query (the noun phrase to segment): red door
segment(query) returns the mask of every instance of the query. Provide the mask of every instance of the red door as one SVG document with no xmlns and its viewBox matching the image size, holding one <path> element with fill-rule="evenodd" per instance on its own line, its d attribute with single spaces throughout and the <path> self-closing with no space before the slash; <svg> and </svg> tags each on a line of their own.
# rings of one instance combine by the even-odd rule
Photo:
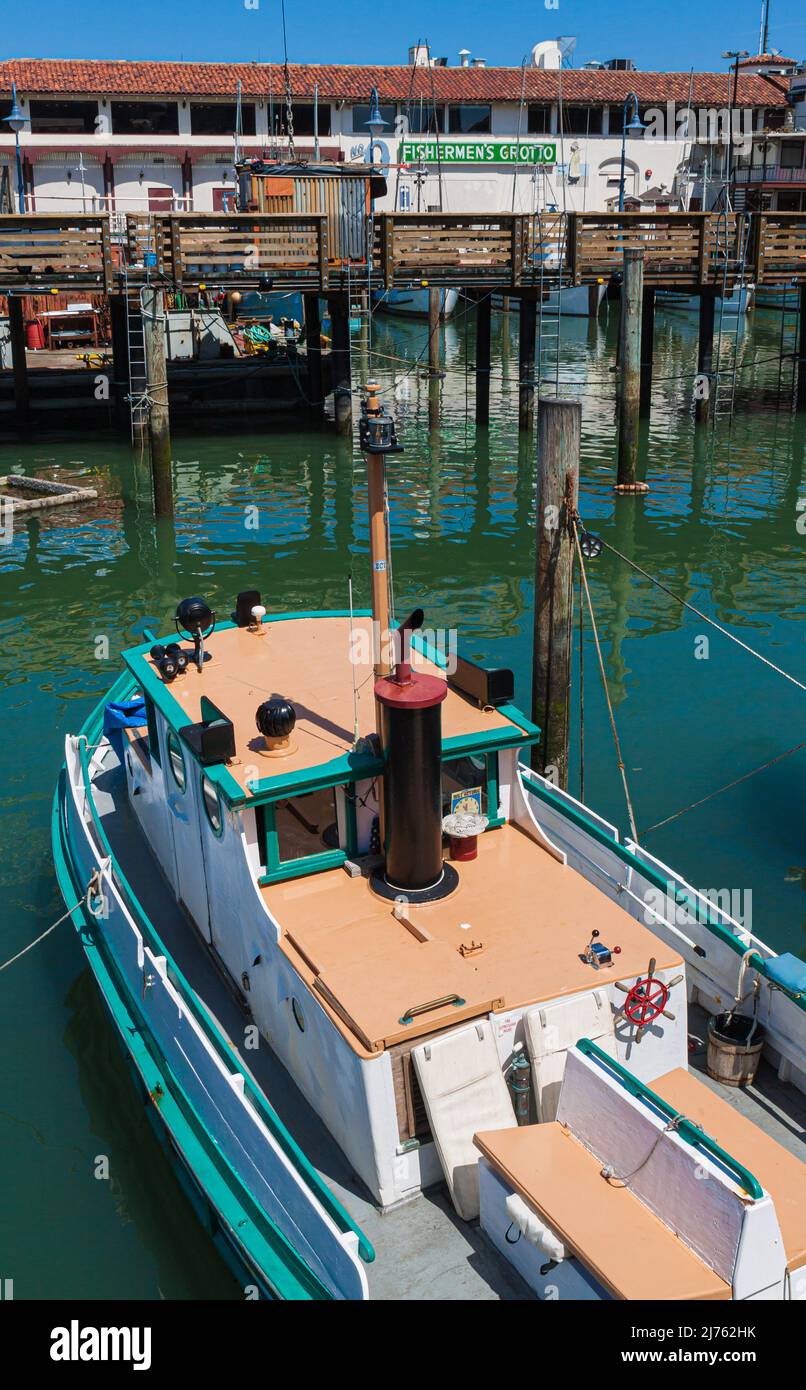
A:
<svg viewBox="0 0 806 1390">
<path fill-rule="evenodd" d="M 228 188 L 214 188 L 212 191 L 213 203 L 213 211 L 218 212 L 231 213 L 235 213 L 235 190 Z"/>
</svg>

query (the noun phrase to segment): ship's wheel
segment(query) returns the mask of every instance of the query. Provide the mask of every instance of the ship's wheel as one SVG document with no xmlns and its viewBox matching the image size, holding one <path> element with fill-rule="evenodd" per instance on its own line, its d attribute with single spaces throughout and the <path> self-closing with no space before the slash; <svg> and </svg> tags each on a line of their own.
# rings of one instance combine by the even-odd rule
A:
<svg viewBox="0 0 806 1390">
<path fill-rule="evenodd" d="M 646 977 L 640 978 L 630 987 L 618 981 L 615 986 L 627 995 L 620 1012 L 626 1020 L 637 1027 L 636 1042 L 640 1042 L 647 1028 L 661 1016 L 674 1022 L 676 1016 L 666 1008 L 671 988 L 683 980 L 683 975 L 678 975 L 667 983 L 655 976 L 656 961 L 654 957 L 650 961 Z"/>
</svg>

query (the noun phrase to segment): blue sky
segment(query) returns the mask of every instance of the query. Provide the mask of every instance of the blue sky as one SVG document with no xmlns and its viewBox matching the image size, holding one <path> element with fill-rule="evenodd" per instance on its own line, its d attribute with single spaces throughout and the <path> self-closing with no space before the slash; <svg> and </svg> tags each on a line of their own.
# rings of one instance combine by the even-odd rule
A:
<svg viewBox="0 0 806 1390">
<path fill-rule="evenodd" d="M 505 6 L 479 0 L 443 0 L 438 4 L 402 4 L 376 0 L 375 7 L 363 0 L 286 0 L 290 61 L 405 63 L 408 44 L 427 38 L 433 52 L 455 64 L 462 46 L 493 64 L 517 65 L 535 42 L 561 34 L 577 36 L 576 66 L 589 59 L 629 55 L 642 69 L 723 70 L 726 65 L 719 55 L 726 49 L 757 49 L 761 0 L 681 0 L 651 5 L 645 0 L 559 0 L 558 8 L 546 9 L 544 0 L 509 0 Z M 92 57 L 278 61 L 282 54 L 279 0 L 257 0 L 257 8 L 246 9 L 244 0 L 136 0 L 88 5 L 85 0 L 31 0 L 3 17 L 1 57 Z M 795 59 L 806 56 L 806 13 L 802 0 L 771 0 L 771 45 Z"/>
</svg>

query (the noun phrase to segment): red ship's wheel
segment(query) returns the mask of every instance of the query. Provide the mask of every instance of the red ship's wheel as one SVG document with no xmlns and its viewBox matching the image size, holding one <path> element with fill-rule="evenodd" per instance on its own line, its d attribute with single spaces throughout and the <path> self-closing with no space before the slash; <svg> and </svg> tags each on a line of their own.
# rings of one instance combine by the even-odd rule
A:
<svg viewBox="0 0 806 1390">
<path fill-rule="evenodd" d="M 650 976 L 636 982 L 629 991 L 623 1006 L 623 1012 L 630 1021 L 640 1027 L 645 1027 L 656 1019 L 664 1012 L 669 997 L 669 987 L 660 979 Z"/>
</svg>

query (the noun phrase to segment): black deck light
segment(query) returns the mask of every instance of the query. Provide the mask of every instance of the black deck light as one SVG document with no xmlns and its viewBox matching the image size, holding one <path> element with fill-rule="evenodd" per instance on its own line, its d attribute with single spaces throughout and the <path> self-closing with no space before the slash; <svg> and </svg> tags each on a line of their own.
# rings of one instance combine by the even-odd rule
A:
<svg viewBox="0 0 806 1390">
<path fill-rule="evenodd" d="M 295 750 L 290 740 L 296 723 L 296 711 L 291 701 L 281 696 L 272 696 L 261 704 L 256 711 L 256 727 L 265 740 L 266 752 L 275 756 L 287 755 Z"/>
<path fill-rule="evenodd" d="M 206 601 L 200 597 L 194 596 L 182 600 L 177 607 L 175 617 L 176 628 L 180 636 L 189 635 L 194 643 L 194 658 L 198 671 L 202 671 L 204 661 L 210 659 L 209 655 L 205 658 L 204 647 L 204 640 L 209 637 L 214 629 L 216 618 Z"/>
</svg>

